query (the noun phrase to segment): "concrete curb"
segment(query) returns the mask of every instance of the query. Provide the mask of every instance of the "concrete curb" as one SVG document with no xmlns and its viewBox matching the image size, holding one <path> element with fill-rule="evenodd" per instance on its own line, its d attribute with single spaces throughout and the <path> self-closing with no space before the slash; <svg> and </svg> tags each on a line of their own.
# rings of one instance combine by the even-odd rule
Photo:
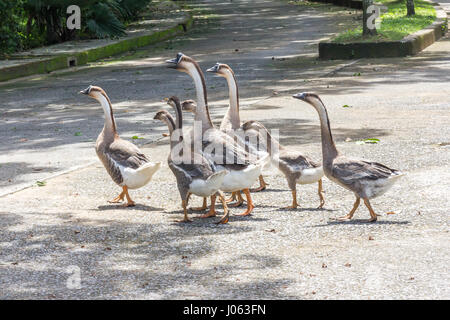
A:
<svg viewBox="0 0 450 320">
<path fill-rule="evenodd" d="M 342 59 L 374 58 L 389 57 L 403 57 L 409 55 L 415 55 L 442 37 L 448 31 L 448 19 L 445 10 L 437 3 L 432 2 L 436 11 L 436 21 L 429 26 L 425 28 L 407 36 L 401 40 L 395 41 L 389 41 L 366 43 L 351 43 L 319 42 L 319 59 L 327 60 Z"/>
<path fill-rule="evenodd" d="M 89 49 L 72 54 L 63 54 L 43 60 L 36 61 L 4 68 L 1 69 L 0 76 L 0 82 L 35 74 L 42 74 L 57 70 L 85 64 L 107 57 L 159 42 L 181 34 L 190 29 L 193 23 L 193 17 L 189 14 L 183 20 L 176 25 L 170 28 L 127 39 L 95 48 Z"/>
</svg>

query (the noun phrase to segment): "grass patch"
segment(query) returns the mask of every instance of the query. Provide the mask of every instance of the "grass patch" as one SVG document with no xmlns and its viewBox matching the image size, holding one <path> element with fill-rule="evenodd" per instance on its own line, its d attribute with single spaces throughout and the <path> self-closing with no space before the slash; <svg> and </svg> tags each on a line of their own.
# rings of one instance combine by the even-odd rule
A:
<svg viewBox="0 0 450 320">
<path fill-rule="evenodd" d="M 362 36 L 362 20 L 359 21 L 360 26 L 356 28 L 345 31 L 332 39 L 332 42 L 339 42 L 343 43 L 352 42 L 374 42 L 394 40 L 400 40 L 406 36 L 422 29 L 433 23 L 436 19 L 436 13 L 432 3 L 421 0 L 415 0 L 415 15 L 410 17 L 406 16 L 407 12 L 405 0 L 379 0 L 375 2 L 388 7 L 388 11 L 380 16 L 381 21 L 381 25 L 379 29 L 377 29 L 378 35 L 374 36 Z"/>
</svg>

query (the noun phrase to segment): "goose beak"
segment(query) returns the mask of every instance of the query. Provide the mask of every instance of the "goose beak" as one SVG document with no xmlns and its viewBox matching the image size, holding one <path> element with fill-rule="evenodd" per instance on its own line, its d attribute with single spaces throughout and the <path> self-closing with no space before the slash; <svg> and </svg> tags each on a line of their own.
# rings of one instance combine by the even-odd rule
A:
<svg viewBox="0 0 450 320">
<path fill-rule="evenodd" d="M 217 73 L 219 69 L 220 64 L 218 63 L 217 62 L 214 66 L 206 70 L 208 72 L 212 72 Z"/>
<path fill-rule="evenodd" d="M 176 69 L 181 60 L 183 56 L 183 52 L 182 54 L 181 52 L 177 54 L 176 58 L 168 60 L 164 61 L 169 64 L 167 67 Z"/>
<path fill-rule="evenodd" d="M 166 59 L 166 63 L 168 63 L 170 64 L 166 67 L 175 69 L 177 68 L 177 64 L 178 64 L 176 57 L 175 59 L 167 60 Z"/>
<path fill-rule="evenodd" d="M 89 95 L 92 86 L 90 86 L 85 89 L 78 92 L 81 94 Z"/>
<path fill-rule="evenodd" d="M 294 93 L 293 98 L 299 99 L 305 101 L 306 97 L 306 93 L 298 93 L 296 94 L 295 95 Z"/>
</svg>

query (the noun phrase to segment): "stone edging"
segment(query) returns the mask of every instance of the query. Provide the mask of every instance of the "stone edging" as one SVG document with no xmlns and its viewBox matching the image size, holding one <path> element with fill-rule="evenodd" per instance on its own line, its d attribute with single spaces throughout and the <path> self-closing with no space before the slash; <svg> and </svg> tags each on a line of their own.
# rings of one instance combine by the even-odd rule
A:
<svg viewBox="0 0 450 320">
<path fill-rule="evenodd" d="M 448 19 L 445 10 L 437 3 L 432 2 L 436 11 L 436 20 L 432 24 L 425 28 L 407 36 L 401 40 L 395 41 L 389 41 L 362 43 L 363 42 L 347 43 L 325 42 L 319 42 L 319 59 L 327 60 L 342 59 L 372 58 L 389 57 L 401 57 L 409 55 L 414 55 L 421 51 L 442 37 L 448 31 Z M 320 2 L 333 2 L 341 3 L 350 2 L 350 0 L 321 0 Z M 357 2 L 353 0 L 352 2 Z"/>
<path fill-rule="evenodd" d="M 185 18 L 176 25 L 170 28 L 127 39 L 95 48 L 89 49 L 72 54 L 62 54 L 46 59 L 8 67 L 2 68 L 0 74 L 0 82 L 35 74 L 42 74 L 61 69 L 70 67 L 74 61 L 77 66 L 82 65 L 107 57 L 159 42 L 183 33 L 190 29 L 193 23 L 193 18 L 189 13 Z"/>
</svg>

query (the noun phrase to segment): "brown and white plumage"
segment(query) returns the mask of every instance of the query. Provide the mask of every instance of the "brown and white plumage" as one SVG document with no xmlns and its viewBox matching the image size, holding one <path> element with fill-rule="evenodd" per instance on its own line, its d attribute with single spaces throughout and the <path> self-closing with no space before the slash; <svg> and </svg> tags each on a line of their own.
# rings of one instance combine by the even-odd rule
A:
<svg viewBox="0 0 450 320">
<path fill-rule="evenodd" d="M 247 131 L 252 130 L 256 132 L 261 136 L 260 141 L 266 146 L 267 150 L 271 156 L 273 164 L 283 173 L 287 181 L 289 187 L 292 193 L 292 205 L 288 208 L 298 208 L 296 185 L 298 184 L 305 184 L 318 183 L 318 192 L 320 200 L 319 208 L 322 208 L 325 203 L 322 190 L 322 178 L 324 174 L 322 166 L 317 162 L 313 160 L 309 157 L 296 150 L 283 146 L 274 138 L 270 134 L 263 124 L 257 121 L 247 121 L 242 126 L 243 129 Z"/>
<path fill-rule="evenodd" d="M 196 61 L 180 52 L 176 58 L 166 61 L 179 71 L 187 73 L 194 80 L 197 96 L 197 107 L 195 111 L 194 123 L 201 123 L 202 143 L 202 149 L 204 156 L 214 162 L 217 168 L 222 169 L 226 169 L 228 172 L 221 187 L 222 191 L 230 192 L 243 190 L 247 197 L 247 210 L 241 215 L 248 215 L 253 210 L 254 206 L 251 200 L 249 189 L 260 174 L 262 167 L 262 161 L 252 160 L 246 151 L 238 146 L 232 138 L 215 127 L 211 120 L 208 108 L 205 80 L 202 72 Z M 221 149 L 222 154 L 214 152 Z"/>
<path fill-rule="evenodd" d="M 380 163 L 359 159 L 349 158 L 339 153 L 333 140 L 327 111 L 325 106 L 319 96 L 313 93 L 301 93 L 293 95 L 293 97 L 304 101 L 313 106 L 318 111 L 321 126 L 322 148 L 324 173 L 329 179 L 354 193 L 356 197 L 356 200 L 353 209 L 345 216 L 337 219 L 342 220 L 347 220 L 352 218 L 362 198 L 369 211 L 371 216 L 368 222 L 373 222 L 377 220 L 377 216 L 371 206 L 369 200 L 381 195 L 387 191 L 397 179 L 404 174 L 398 170 L 392 169 Z"/>
<path fill-rule="evenodd" d="M 228 64 L 217 63 L 206 71 L 209 72 L 214 73 L 226 79 L 229 91 L 229 107 L 226 114 L 223 118 L 219 129 L 237 139 L 238 142 L 245 147 L 248 152 L 256 154 L 259 157 L 265 157 L 267 154 L 267 150 L 262 148 L 259 139 L 259 135 L 252 132 L 243 130 L 240 118 L 239 94 L 239 90 L 234 72 Z M 260 191 L 266 189 L 266 184 L 262 174 L 259 178 L 260 183 L 260 187 L 251 190 L 254 191 Z M 270 170 L 270 157 L 267 157 L 267 162 L 264 167 L 264 170 Z M 255 139 L 241 139 L 245 136 L 257 138 Z M 241 134 L 243 137 L 239 137 Z"/>
<path fill-rule="evenodd" d="M 171 151 L 168 158 L 168 165 L 175 176 L 177 181 L 177 185 L 182 201 L 182 205 L 184 212 L 184 218 L 181 222 L 187 222 L 192 221 L 188 218 L 187 209 L 187 205 L 190 193 L 202 197 L 207 197 L 211 196 L 211 208 L 210 212 L 200 217 L 205 217 L 215 216 L 214 206 L 215 206 L 216 195 L 219 191 L 219 196 L 224 205 L 224 216 L 218 223 L 228 223 L 228 209 L 222 195 L 219 190 L 226 172 L 226 171 L 215 172 L 213 164 L 200 154 L 194 155 L 195 151 L 190 148 L 190 145 L 184 143 L 182 129 L 182 116 L 180 103 L 178 97 L 171 97 L 167 103 L 175 108 L 177 120 L 175 122 L 172 116 L 166 111 L 159 111 L 153 118 L 165 122 L 168 126 L 171 139 Z M 180 157 L 174 161 L 172 153 L 180 142 L 185 145 L 180 149 L 183 151 L 175 156 Z M 190 153 L 189 157 L 183 157 L 185 152 Z M 179 130 L 176 136 L 173 135 L 175 130 Z"/>
<path fill-rule="evenodd" d="M 136 189 L 144 186 L 151 180 L 153 175 L 160 167 L 161 162 L 152 163 L 145 154 L 142 153 L 137 146 L 132 143 L 122 139 L 118 135 L 110 99 L 102 88 L 95 86 L 90 86 L 79 92 L 87 95 L 100 102 L 103 108 L 105 116 L 105 123 L 102 131 L 97 138 L 96 147 L 96 153 L 114 182 L 123 188 L 122 193 L 111 202 L 116 203 L 122 201 L 126 195 L 127 199 L 126 207 L 135 205 L 128 193 L 128 189 Z"/>
</svg>

